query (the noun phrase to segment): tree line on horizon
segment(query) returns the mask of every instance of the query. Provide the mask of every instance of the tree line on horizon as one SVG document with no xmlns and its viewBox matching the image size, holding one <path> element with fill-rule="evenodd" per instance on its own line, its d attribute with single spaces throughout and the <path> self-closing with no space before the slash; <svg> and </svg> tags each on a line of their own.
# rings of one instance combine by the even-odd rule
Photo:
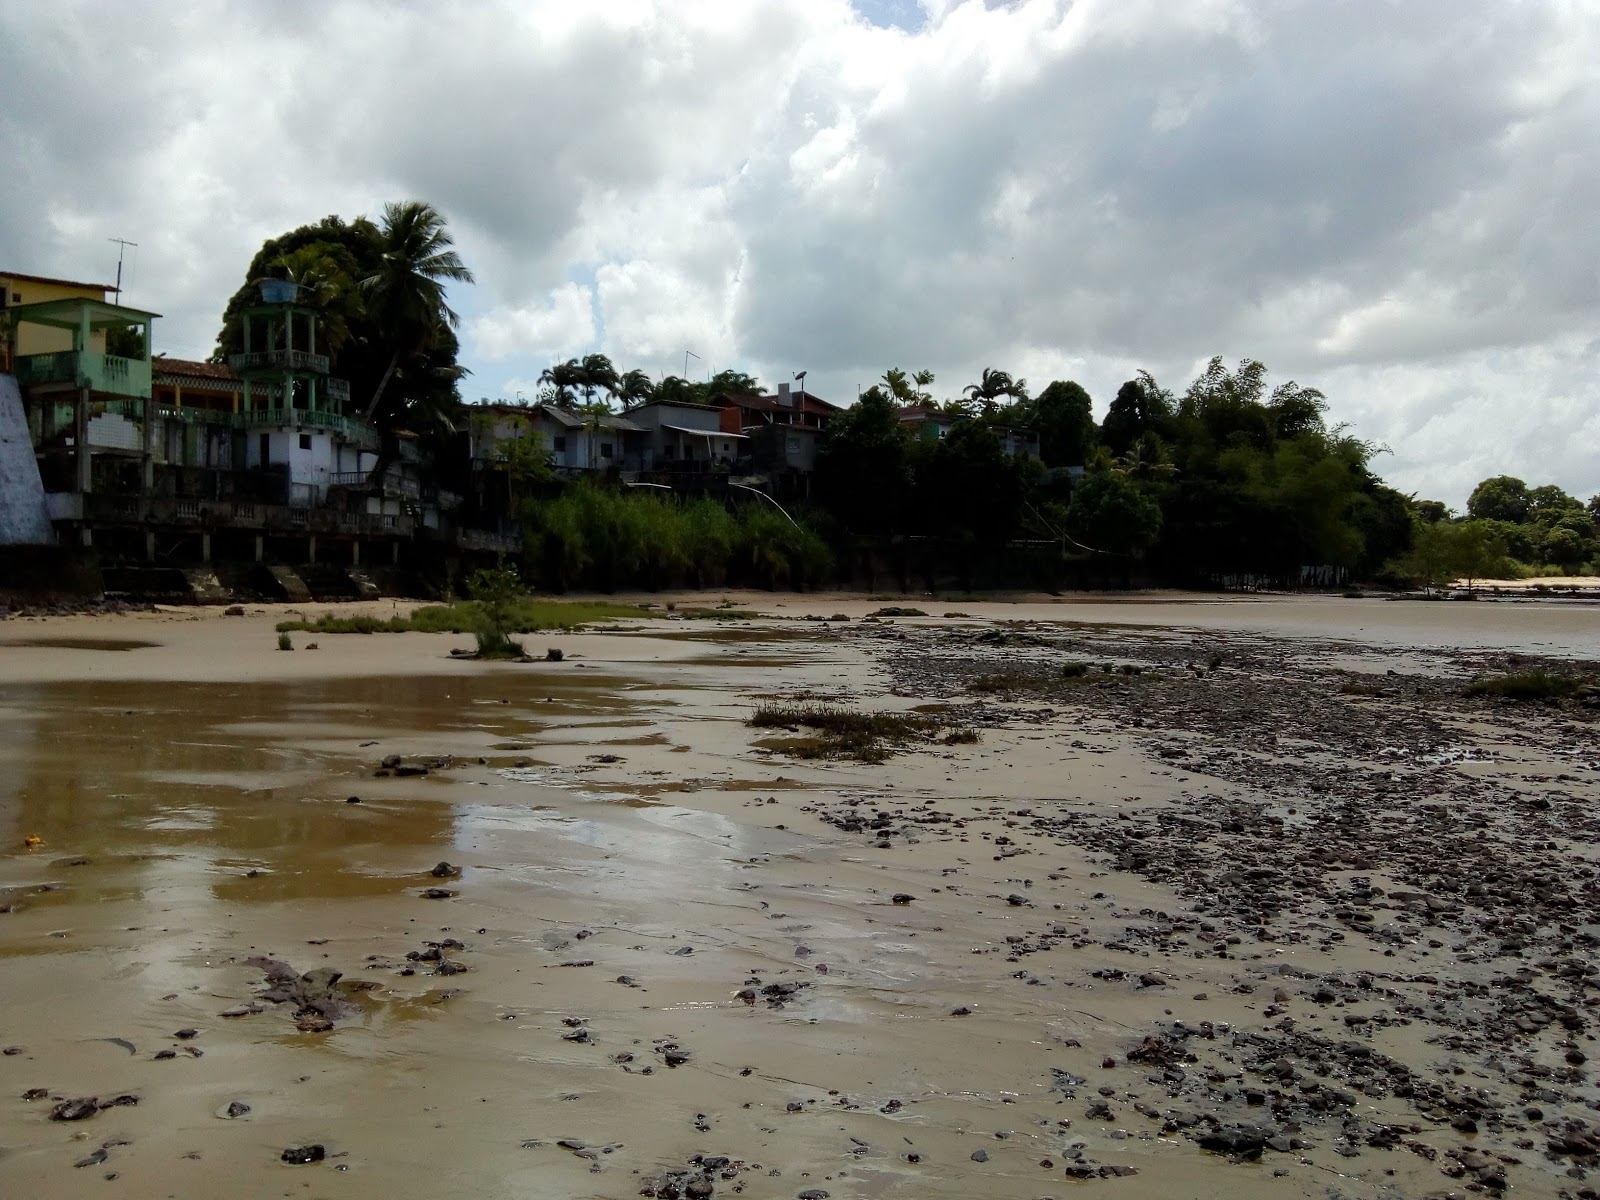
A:
<svg viewBox="0 0 1600 1200">
<path fill-rule="evenodd" d="M 1462 514 L 1389 487 L 1372 468 L 1383 448 L 1328 423 L 1325 395 L 1291 381 L 1268 388 L 1266 366 L 1248 358 L 1230 370 L 1218 356 L 1179 394 L 1142 371 L 1122 385 L 1097 423 L 1090 394 L 1074 380 L 1054 380 L 1034 395 L 1025 380 L 990 366 L 953 398 L 936 400 L 932 371 L 892 368 L 833 419 L 823 437 L 812 496 L 780 535 L 761 520 L 724 528 L 701 507 L 585 483 L 583 492 L 557 483 L 538 447 L 508 457 L 533 569 L 568 586 L 725 577 L 715 562 L 740 558 L 753 581 L 820 582 L 832 558 L 865 546 L 931 543 L 974 579 L 1010 545 L 1056 546 L 1070 562 L 1116 561 L 1132 572 L 1176 584 L 1255 579 L 1293 585 L 1305 567 L 1327 568 L 1335 577 L 1434 587 L 1453 580 L 1600 570 L 1600 495 L 1585 504 L 1552 484 L 1535 487 L 1505 475 L 1480 482 Z M 457 317 L 446 302 L 445 285 L 472 280 L 441 215 L 428 204 L 387 204 L 379 221 L 331 216 L 264 242 L 225 311 L 216 356 L 242 350 L 240 315 L 263 277 L 291 279 L 321 315 L 322 345 L 337 375 L 351 381 L 353 413 L 387 430 L 405 427 L 442 445 L 462 417 Z M 721 394 L 760 394 L 758 379 L 730 369 L 699 382 L 671 375 L 658 382 L 599 353 L 553 364 L 540 375 L 538 401 L 595 414 L 652 400 L 704 403 Z M 911 406 L 939 415 L 944 436 L 921 436 L 900 414 Z M 1008 429 L 1038 434 L 1039 459 L 1005 453 Z M 751 549 L 764 536 L 780 548 L 766 558 Z"/>
</svg>

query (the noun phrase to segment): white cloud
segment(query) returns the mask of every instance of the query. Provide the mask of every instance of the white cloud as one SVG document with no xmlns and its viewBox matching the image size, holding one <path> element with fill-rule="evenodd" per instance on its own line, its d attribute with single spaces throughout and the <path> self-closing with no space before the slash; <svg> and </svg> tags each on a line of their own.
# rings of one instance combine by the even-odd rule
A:
<svg viewBox="0 0 1600 1200">
<path fill-rule="evenodd" d="M 593 294 L 589 288 L 575 283 L 568 283 L 550 293 L 543 303 L 518 307 L 497 307 L 469 320 L 466 329 L 469 353 L 496 362 L 515 355 L 562 359 L 575 355 L 594 342 L 596 333 L 593 311 Z"/>
<path fill-rule="evenodd" d="M 157 337 L 174 355 L 209 352 L 221 308 L 263 238 L 335 211 L 349 217 L 398 197 L 425 197 L 446 212 L 480 284 L 452 297 L 466 319 L 464 360 L 484 384 L 533 380 L 550 360 L 597 349 L 656 374 L 683 369 L 683 351 L 780 380 L 802 366 L 817 393 L 845 399 L 889 365 L 932 366 L 951 395 L 986 366 L 1079 378 L 1102 403 L 1140 365 L 1177 387 L 1208 355 L 1251 356 L 1330 395 L 1334 416 L 1396 449 L 1381 465 L 1398 486 L 1460 502 L 1478 475 L 1507 471 L 1600 491 L 1600 463 L 1581 449 L 1600 404 L 1594 329 L 1600 326 L 1600 137 L 1600 16 L 1592 6 L 1547 1 L 1419 0 L 1383 5 L 1142 0 L 859 0 L 802 0 L 410 5 L 348 0 L 256 10 L 220 4 L 63 3 L 0 7 L 0 150 L 9 189 L 0 213 L 0 266 L 77 277 L 114 271 L 113 235 L 140 242 L 129 300 L 167 314 Z"/>
</svg>

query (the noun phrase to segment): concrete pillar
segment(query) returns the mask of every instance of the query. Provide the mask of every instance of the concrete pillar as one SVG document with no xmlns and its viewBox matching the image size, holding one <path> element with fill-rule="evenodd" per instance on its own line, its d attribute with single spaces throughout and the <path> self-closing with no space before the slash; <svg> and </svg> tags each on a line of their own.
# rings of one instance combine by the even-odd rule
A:
<svg viewBox="0 0 1600 1200">
<path fill-rule="evenodd" d="M 201 536 L 201 548 L 202 562 L 209 565 L 211 561 L 211 534 L 208 532 L 203 532 Z"/>
<path fill-rule="evenodd" d="M 307 563 L 316 564 L 317 543 L 317 539 L 315 535 L 310 535 L 308 539 Z"/>
<path fill-rule="evenodd" d="M 89 392 L 87 388 L 81 388 L 78 395 L 75 412 L 74 446 L 76 477 L 76 490 L 82 493 L 90 493 L 92 484 L 87 433 Z"/>
<path fill-rule="evenodd" d="M 152 388 L 152 396 L 145 398 L 144 404 L 143 453 L 141 465 L 141 490 L 148 497 L 153 490 L 154 482 L 155 410 Z"/>
<path fill-rule="evenodd" d="M 392 565 L 398 567 L 400 556 L 400 544 L 398 539 L 391 543 L 391 549 L 392 553 L 391 558 Z"/>
<path fill-rule="evenodd" d="M 258 533 L 254 539 L 254 554 L 255 562 L 259 564 L 264 561 L 264 537 Z"/>
<path fill-rule="evenodd" d="M 154 532 L 148 531 L 144 534 L 145 544 L 145 552 L 146 560 L 151 562 L 155 561 L 156 555 L 156 536 Z"/>
<path fill-rule="evenodd" d="M 92 528 L 85 526 L 80 529 L 80 545 L 85 548 L 91 548 L 93 545 L 93 539 Z"/>
<path fill-rule="evenodd" d="M 360 567 L 360 543 L 358 538 L 353 540 L 351 551 L 351 560 L 352 566 Z"/>
</svg>

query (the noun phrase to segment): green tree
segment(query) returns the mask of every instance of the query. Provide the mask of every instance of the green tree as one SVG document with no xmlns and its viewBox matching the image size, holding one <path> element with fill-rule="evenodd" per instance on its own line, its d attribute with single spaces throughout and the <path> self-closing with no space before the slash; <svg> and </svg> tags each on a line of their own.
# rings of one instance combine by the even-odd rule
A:
<svg viewBox="0 0 1600 1200">
<path fill-rule="evenodd" d="M 963 394 L 970 398 L 985 413 L 995 412 L 1000 397 L 1007 397 L 1013 401 L 1025 401 L 1028 397 L 1027 380 L 1013 378 L 1008 372 L 994 368 L 983 368 L 979 382 L 969 385 L 963 389 Z"/>
<path fill-rule="evenodd" d="M 640 369 L 635 368 L 620 376 L 616 382 L 615 394 L 625 408 L 644 403 L 655 397 L 655 387 L 647 373 Z"/>
<path fill-rule="evenodd" d="M 1171 393 L 1160 387 L 1148 372 L 1140 371 L 1135 379 L 1124 382 L 1113 400 L 1101 428 L 1101 441 L 1115 457 L 1126 454 L 1135 442 L 1148 433 L 1164 434 L 1173 414 Z"/>
<path fill-rule="evenodd" d="M 932 394 L 926 390 L 935 380 L 934 372 L 925 369 L 908 374 L 903 368 L 890 368 L 883 376 L 883 385 L 894 402 L 903 406 L 932 404 Z"/>
<path fill-rule="evenodd" d="M 1483 480 L 1475 487 L 1468 500 L 1469 517 L 1505 521 L 1520 525 L 1529 518 L 1532 503 L 1526 484 L 1520 479 L 1509 476 L 1498 476 Z"/>
<path fill-rule="evenodd" d="M 1479 580 L 1506 576 L 1513 573 L 1505 542 L 1497 533 L 1489 521 L 1467 520 L 1454 526 L 1456 542 L 1456 566 L 1460 576 L 1466 580 L 1469 589 Z"/>
<path fill-rule="evenodd" d="M 526 593 L 515 567 L 502 562 L 495 567 L 478 569 L 468 580 L 468 593 L 478 606 L 478 626 L 475 631 L 479 657 L 490 658 L 519 657 L 523 652 L 522 646 L 510 637 L 516 626 L 518 603 Z"/>
<path fill-rule="evenodd" d="M 1415 526 L 1412 543 L 1407 551 L 1390 562 L 1386 569 L 1389 574 L 1417 582 L 1430 594 L 1453 581 L 1461 574 L 1456 525 L 1447 522 L 1418 520 Z"/>
<path fill-rule="evenodd" d="M 1076 538 L 1089 548 L 1110 554 L 1139 555 L 1152 544 L 1160 531 L 1162 515 L 1158 504 L 1130 479 L 1116 472 L 1087 475 L 1075 486 L 1068 509 L 1068 523 Z"/>
<path fill-rule="evenodd" d="M 620 378 L 614 365 L 608 356 L 598 353 L 586 355 L 582 360 L 579 369 L 579 380 L 587 403 L 591 408 L 595 403 L 595 393 L 602 391 L 612 397 L 616 396 Z"/>
<path fill-rule="evenodd" d="M 549 401 L 559 407 L 569 409 L 573 406 L 575 394 L 584 386 L 584 374 L 582 364 L 578 359 L 574 358 L 555 364 L 543 370 L 537 381 L 549 396 Z"/>
<path fill-rule="evenodd" d="M 1075 381 L 1052 381 L 1032 403 L 1032 416 L 1040 435 L 1041 455 L 1045 463 L 1054 466 L 1080 466 L 1085 464 L 1098 434 L 1092 415 L 1092 400 L 1088 392 Z"/>
<path fill-rule="evenodd" d="M 455 251 L 444 217 L 430 205 L 416 200 L 386 204 L 378 231 L 378 261 L 375 268 L 359 281 L 369 311 L 390 351 L 388 364 L 364 413 L 368 421 L 374 417 L 403 360 L 420 359 L 448 333 L 452 340 L 459 318 L 446 301 L 446 284 L 453 282 L 473 283 L 474 277 Z"/>
<path fill-rule="evenodd" d="M 881 388 L 870 388 L 854 405 L 833 417 L 824 436 L 816 470 L 816 488 L 821 503 L 845 529 L 867 533 L 891 532 L 900 529 L 912 480 L 909 461 L 909 436 L 899 419 L 895 404 Z"/>
</svg>

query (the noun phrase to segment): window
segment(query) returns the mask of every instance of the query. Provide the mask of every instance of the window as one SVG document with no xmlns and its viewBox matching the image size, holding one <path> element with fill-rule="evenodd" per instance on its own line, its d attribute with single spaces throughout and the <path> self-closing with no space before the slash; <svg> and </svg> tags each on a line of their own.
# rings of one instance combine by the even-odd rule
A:
<svg viewBox="0 0 1600 1200">
<path fill-rule="evenodd" d="M 303 433 L 299 435 L 299 449 L 309 451 L 312 447 L 312 436 L 308 433 Z"/>
<path fill-rule="evenodd" d="M 609 460 L 613 458 L 613 447 L 612 443 L 602 443 L 600 447 L 600 455 L 602 459 Z"/>
<path fill-rule="evenodd" d="M 264 467 L 269 466 L 271 461 L 270 446 L 270 434 L 263 433 L 259 437 L 259 466 Z"/>
<path fill-rule="evenodd" d="M 12 293 L 11 298 L 11 303 L 19 305 L 23 303 L 23 297 L 21 293 Z"/>
<path fill-rule="evenodd" d="M 4 307 L 9 303 L 8 296 L 8 290 L 6 286 L 0 284 L 0 307 Z"/>
<path fill-rule="evenodd" d="M 557 436 L 553 438 L 553 450 L 557 453 L 564 453 L 566 450 L 566 440 L 565 436 Z"/>
</svg>

